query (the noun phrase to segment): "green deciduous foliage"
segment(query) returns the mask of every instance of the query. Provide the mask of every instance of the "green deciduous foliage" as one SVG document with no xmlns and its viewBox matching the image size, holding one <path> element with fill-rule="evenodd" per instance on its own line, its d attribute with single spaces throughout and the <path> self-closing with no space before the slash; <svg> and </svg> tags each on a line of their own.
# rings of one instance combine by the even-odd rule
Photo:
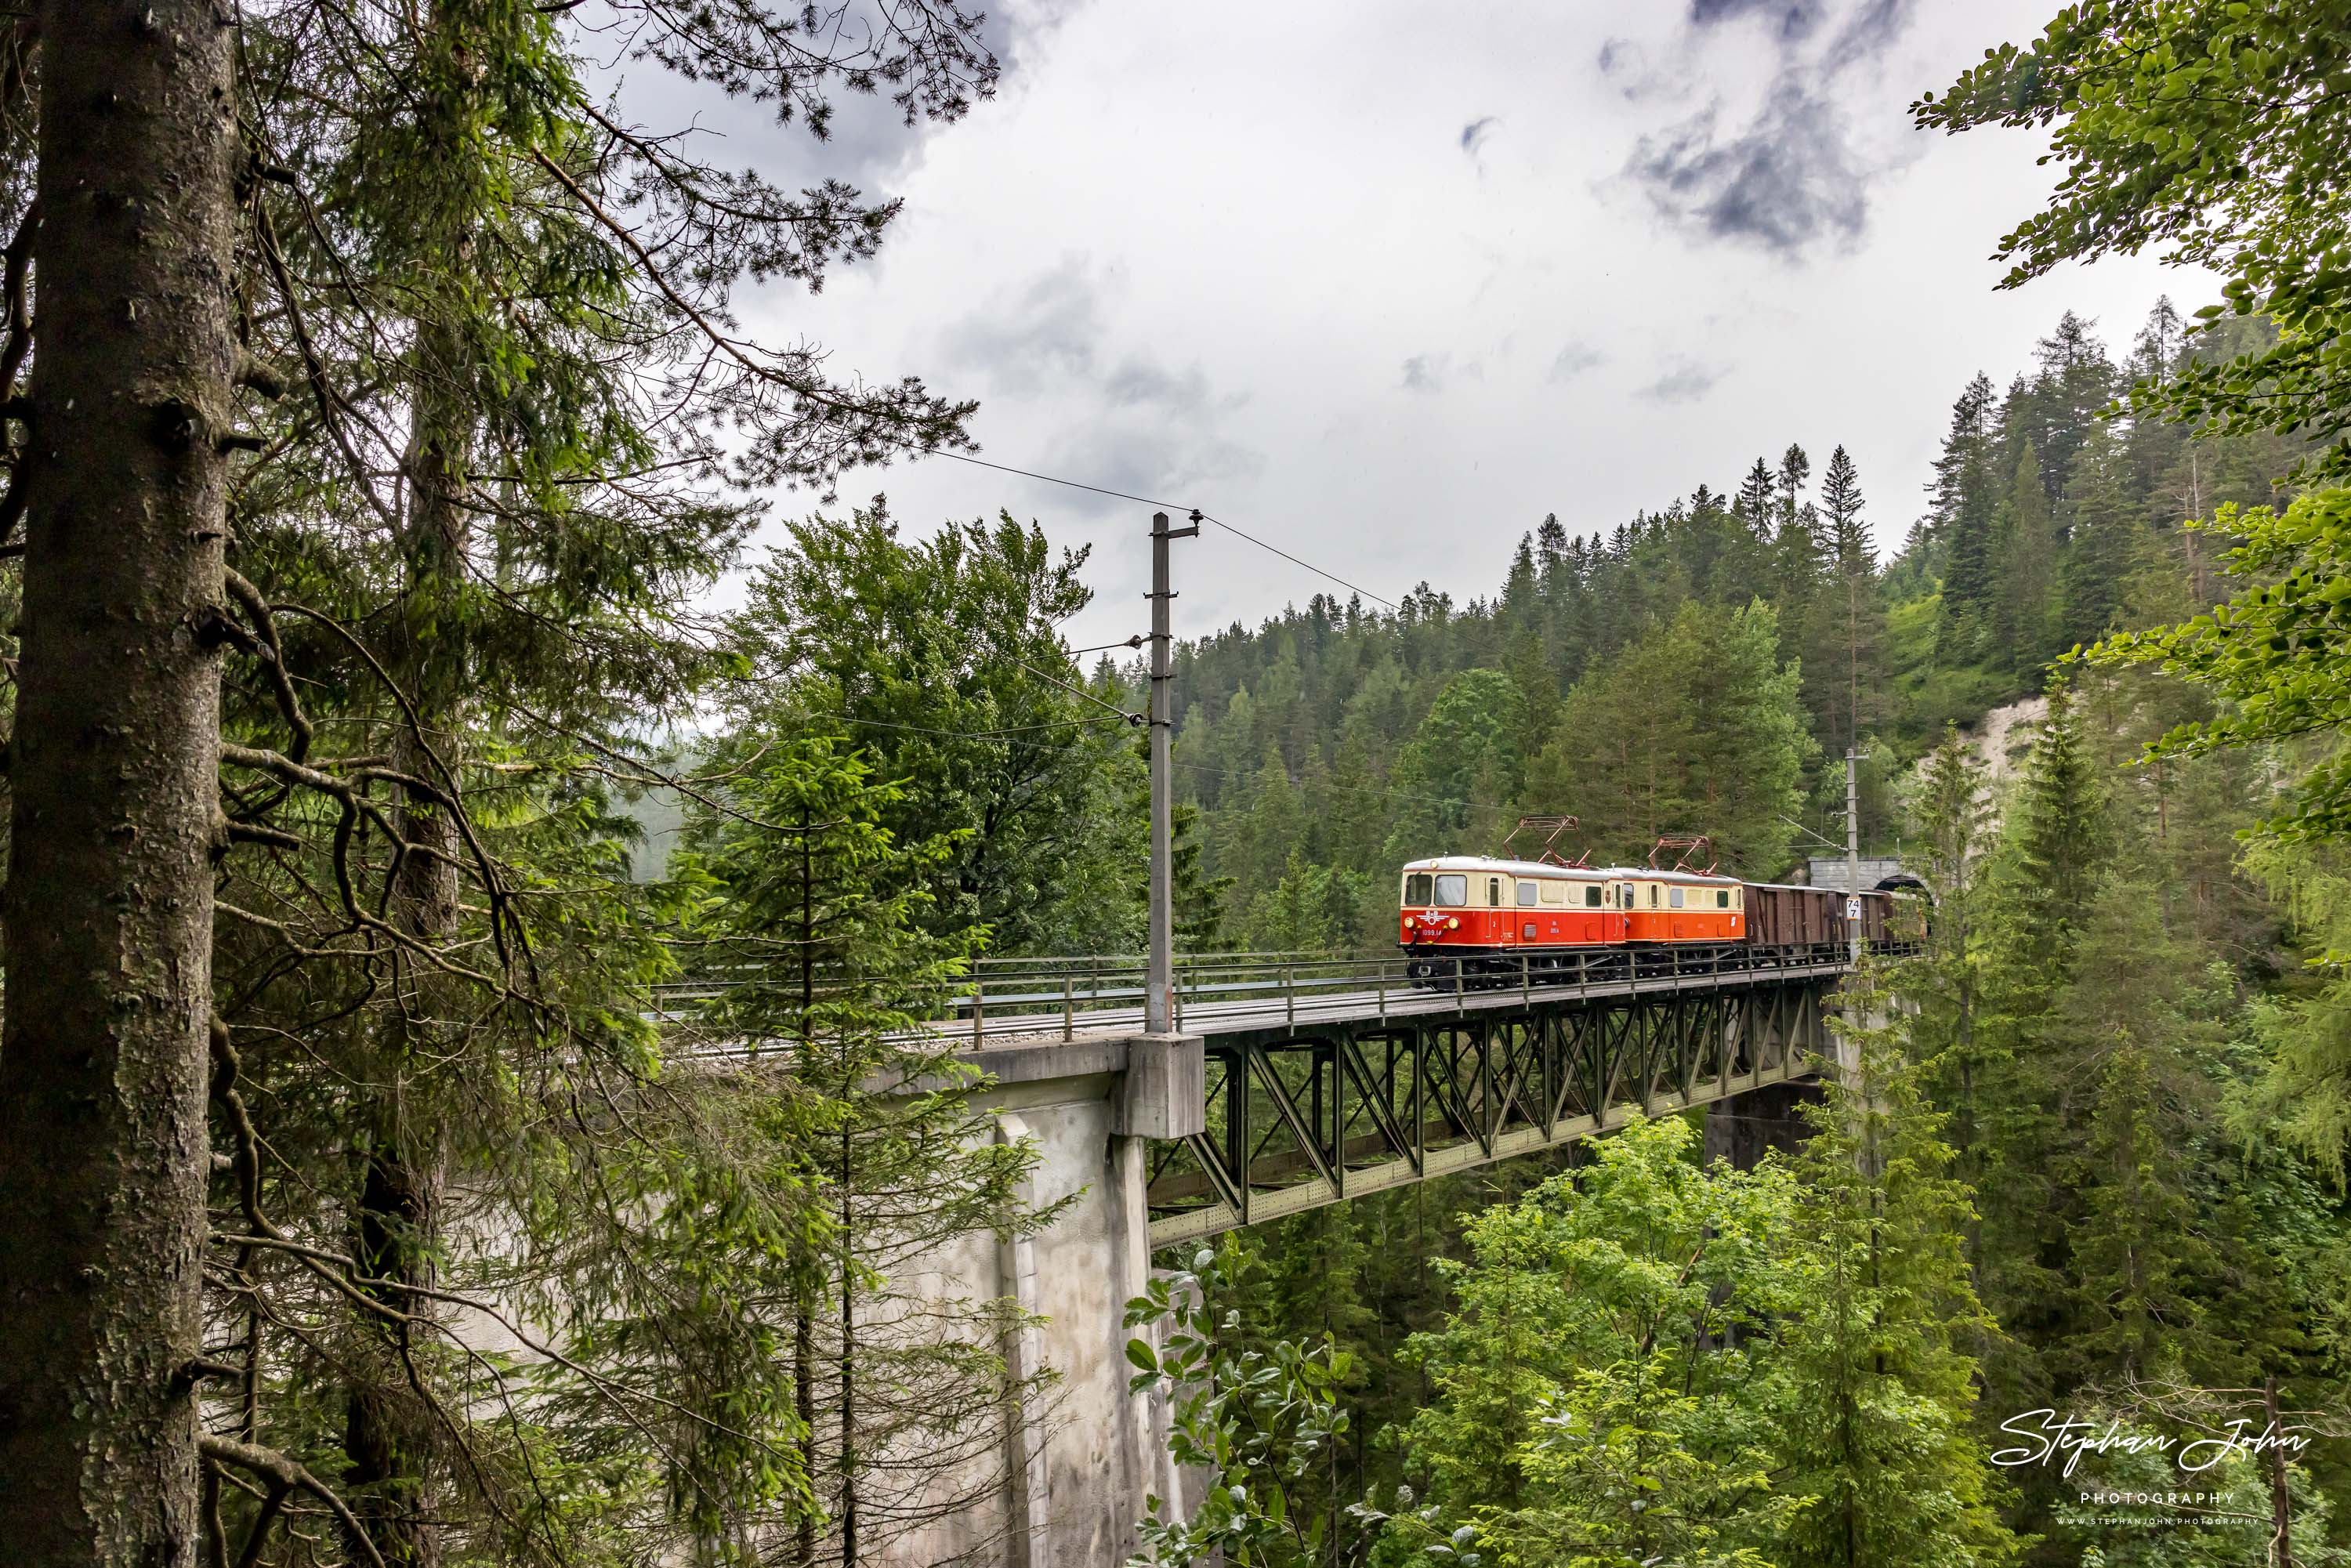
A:
<svg viewBox="0 0 2351 1568">
<path fill-rule="evenodd" d="M 2228 705 L 2223 710 L 2181 725 L 2155 742 L 2155 756 L 2194 758 L 2218 749 L 2273 742 L 2294 742 L 2312 763 L 2284 811 L 2266 824 L 2268 831 L 2291 839 L 2351 836 L 2351 761 L 2336 742 L 2351 716 L 2351 491 L 2325 489 L 2301 496 L 2283 510 L 2222 508 L 2211 529 L 2240 541 L 2223 557 L 2225 571 L 2244 586 L 2228 602 L 2176 625 L 2116 634 L 2091 652 L 2092 662 L 2105 666 L 2147 665 L 2197 684 Z"/>
<path fill-rule="evenodd" d="M 2351 411 L 2351 383 L 2332 350 L 2346 319 L 2340 249 L 2346 197 L 2334 178 L 2346 117 L 2336 85 L 2351 52 L 2351 26 L 2325 8 L 2236 4 L 2230 0 L 2104 0 L 2064 9 L 2030 46 L 2000 45 L 1939 98 L 1928 95 L 1914 107 L 1920 125 L 1957 131 L 1991 123 L 2046 130 L 2063 177 L 2045 209 L 2024 219 L 2001 241 L 1998 256 L 2013 264 L 2002 287 L 2016 287 L 2065 262 L 2159 246 L 2166 260 L 2210 267 L 2222 275 L 2228 310 L 2273 320 L 2279 335 L 2264 350 L 2188 365 L 2174 380 L 2141 382 L 2133 397 L 2141 412 L 2227 434 L 2279 431 L 2316 440 L 2309 476 L 2330 480 L 2351 475 L 2351 451 L 2338 439 Z M 2218 304 L 2197 313 L 2208 321 L 2222 315 Z"/>
<path fill-rule="evenodd" d="M 1456 1301 L 1444 1324 L 1412 1343 L 1438 1394 L 1402 1431 L 1416 1496 L 1398 1501 L 1388 1539 L 1400 1544 L 1476 1550 L 1499 1563 L 1778 1564 L 2008 1563 L 2018 1546 L 1997 1516 L 1991 1472 L 1973 1423 L 1973 1362 L 1966 1343 L 1983 1323 L 1962 1251 L 1968 1190 L 1949 1174 L 1951 1153 L 1888 1031 L 1854 1030 L 1864 1074 L 1832 1092 L 1807 1152 L 1793 1167 L 1772 1159 L 1752 1172 L 1697 1166 L 1687 1122 L 1636 1120 L 1595 1150 L 1593 1164 L 1467 1222 L 1468 1260 L 1451 1267 Z"/>
<path fill-rule="evenodd" d="M 1518 794 L 1529 736 L 1527 702 L 1517 683 L 1505 671 L 1472 669 L 1448 681 L 1402 751 L 1393 776 L 1400 791 L 1417 798 L 1405 800 L 1393 849 L 1405 851 L 1402 858 L 1452 852 L 1490 853 L 1506 821 L 1502 807 Z"/>
<path fill-rule="evenodd" d="M 1327 1343 L 1282 1339 L 1261 1350 L 1249 1345 L 1239 1315 L 1228 1305 L 1229 1259 L 1203 1249 L 1186 1269 L 1158 1275 L 1125 1309 L 1124 1324 L 1147 1331 L 1127 1342 L 1126 1359 L 1136 1367 L 1130 1392 L 1155 1395 L 1172 1406 L 1170 1454 L 1198 1490 L 1191 1508 L 1154 1494 L 1138 1529 L 1141 1550 L 1129 1563 L 1157 1568 L 1186 1568 L 1215 1554 L 1240 1568 L 1313 1568 L 1322 1563 L 1332 1517 L 1328 1512 L 1292 1506 L 1293 1492 L 1350 1427 L 1336 1395 L 1350 1373 L 1349 1354 Z"/>
<path fill-rule="evenodd" d="M 954 847 L 926 876 L 934 929 L 986 925 L 998 953 L 1124 952 L 1139 940 L 1140 895 L 1133 873 L 1144 858 L 1135 791 L 1141 770 L 1121 717 L 1134 699 L 1113 686 L 1086 697 L 1069 689 L 1083 683 L 1055 628 L 1092 597 L 1078 577 L 1083 552 L 1054 552 L 1038 528 L 1012 521 L 946 525 L 926 541 L 904 540 L 879 505 L 845 520 L 810 519 L 790 525 L 789 540 L 758 573 L 735 628 L 749 668 L 730 691 L 729 756 L 748 755 L 802 733 L 838 734 L 868 752 L 883 776 L 904 782 L 887 825 L 907 842 L 944 836 Z"/>
<path fill-rule="evenodd" d="M 1686 1562 L 1727 1564 L 1761 1563 L 1805 1502 L 1776 1483 L 1784 1460 L 1775 1450 L 1786 1387 L 1773 1368 L 1771 1321 L 1799 1304 L 1802 1275 L 1780 1246 L 1798 1198 L 1785 1169 L 1702 1170 L 1689 1159 L 1696 1134 L 1682 1120 L 1635 1121 L 1595 1150 L 1594 1163 L 1468 1221 L 1467 1262 L 1450 1266 L 1456 1301 L 1443 1327 L 1415 1341 L 1410 1351 L 1439 1392 L 1402 1434 L 1422 1500 L 1391 1528 L 1405 1541 L 1441 1539 L 1466 1524 L 1479 1548 L 1498 1563 Z"/>
</svg>

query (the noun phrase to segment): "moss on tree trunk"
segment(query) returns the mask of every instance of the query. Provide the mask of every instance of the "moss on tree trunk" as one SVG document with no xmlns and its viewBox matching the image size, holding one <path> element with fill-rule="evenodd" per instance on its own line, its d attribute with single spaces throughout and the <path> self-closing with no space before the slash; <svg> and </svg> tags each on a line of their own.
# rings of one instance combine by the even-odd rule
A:
<svg viewBox="0 0 2351 1568">
<path fill-rule="evenodd" d="M 232 413 L 233 34 L 211 0 L 53 3 L 40 16 L 38 319 L 16 724 L 9 758 L 14 806 L 5 905 L 6 1013 L 0 1054 L 0 1501 L 10 1562 L 27 1565 L 193 1563 L 197 1547 L 195 1412 L 183 1370 L 197 1351 L 207 1155 L 205 1103 L 219 675 L 207 631 L 222 592 L 225 468 L 217 442 Z"/>
</svg>

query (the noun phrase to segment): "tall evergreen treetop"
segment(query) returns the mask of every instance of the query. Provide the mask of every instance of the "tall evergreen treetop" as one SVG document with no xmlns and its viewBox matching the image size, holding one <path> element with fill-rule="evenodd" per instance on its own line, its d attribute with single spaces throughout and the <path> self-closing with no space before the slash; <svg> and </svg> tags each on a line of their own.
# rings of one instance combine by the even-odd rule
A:
<svg viewBox="0 0 2351 1568">
<path fill-rule="evenodd" d="M 1757 538 L 1768 539 L 1771 536 L 1778 511 L 1776 501 L 1779 486 L 1778 476 L 1763 457 L 1759 456 L 1742 479 L 1732 508 Z"/>
<path fill-rule="evenodd" d="M 1946 615 L 1961 621 L 1980 613 L 1991 601 L 1994 567 L 1994 521 L 1995 490 L 1991 466 L 1991 416 L 1994 393 L 1990 378 L 1979 372 L 1955 402 L 1930 490 L 1930 514 L 1947 553 L 1942 591 Z"/>
<path fill-rule="evenodd" d="M 1857 470 L 1844 446 L 1840 444 L 1834 450 L 1823 476 L 1820 507 L 1824 533 L 1825 553 L 1841 575 L 1865 576 L 1875 566 L 1875 551 L 1865 525 L 1860 520 L 1865 504 Z"/>
<path fill-rule="evenodd" d="M 1783 527 L 1795 517 L 1804 487 L 1812 472 L 1811 460 L 1800 444 L 1792 443 L 1781 457 L 1776 476 L 1779 507 L 1779 520 Z"/>
<path fill-rule="evenodd" d="M 2085 917 L 2102 860 L 2111 843 L 2105 790 L 2068 683 L 2053 681 L 2047 695 L 2048 712 L 2029 752 L 2011 812 L 2010 831 L 2013 840 L 2018 932 L 2046 945 L 2057 963 Z"/>
</svg>

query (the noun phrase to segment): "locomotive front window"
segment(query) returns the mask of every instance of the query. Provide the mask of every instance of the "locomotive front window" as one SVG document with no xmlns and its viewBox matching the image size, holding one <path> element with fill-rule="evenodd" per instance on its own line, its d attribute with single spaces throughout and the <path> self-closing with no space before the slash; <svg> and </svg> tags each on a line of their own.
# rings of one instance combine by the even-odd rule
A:
<svg viewBox="0 0 2351 1568">
<path fill-rule="evenodd" d="M 1600 907 L 1603 903 L 1603 889 L 1597 885 L 1590 885 L 1585 888 L 1585 904 L 1587 907 Z"/>
<path fill-rule="evenodd" d="M 1537 901 L 1539 884 L 1532 881 L 1519 881 L 1516 885 L 1516 901 L 1519 906 L 1533 906 Z"/>
<path fill-rule="evenodd" d="M 1440 907 L 1464 907 L 1468 901 L 1466 873 L 1437 874 L 1434 880 L 1434 904 Z"/>
<path fill-rule="evenodd" d="M 1432 879 L 1428 873 L 1411 873 L 1406 879 L 1404 904 L 1412 906 L 1426 906 L 1431 903 Z"/>
</svg>

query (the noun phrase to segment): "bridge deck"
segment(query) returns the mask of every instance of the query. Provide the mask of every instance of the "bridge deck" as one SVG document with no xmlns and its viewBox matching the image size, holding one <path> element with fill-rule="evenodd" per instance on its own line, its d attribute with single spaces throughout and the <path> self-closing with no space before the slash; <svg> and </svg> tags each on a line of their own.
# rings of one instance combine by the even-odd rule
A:
<svg viewBox="0 0 2351 1568">
<path fill-rule="evenodd" d="M 1601 977 L 1530 977 L 1524 982 L 1438 989 L 1408 985 L 1332 991 L 1311 978 L 1266 994 L 1225 999 L 1196 991 L 1179 1012 L 1179 1033 L 1207 1038 L 1328 1024 L 1519 1012 L 1531 1007 L 1577 1007 L 1633 997 L 1664 997 L 1755 986 L 1837 980 L 1852 971 L 1842 957 L 1733 967 L 1700 967 Z M 1051 1014 L 983 1015 L 978 1034 L 987 1043 L 1031 1043 L 1040 1039 L 1125 1039 L 1141 1033 L 1144 1020 L 1140 1004 L 1079 1013 L 1071 1028 Z M 934 1025 L 942 1033 L 973 1030 L 967 1017 Z M 985 1060 L 985 1048 L 972 1059 Z"/>
<path fill-rule="evenodd" d="M 1155 1112 L 1123 1124 L 1154 1139 L 1147 1165 L 1153 1247 L 1192 1241 L 1223 1230 L 1593 1137 L 1639 1113 L 1662 1114 L 1811 1077 L 1829 1041 L 1823 1002 L 1853 967 L 1839 946 L 1758 950 L 1730 946 L 1527 956 L 1518 967 L 1429 985 L 1408 980 L 1399 954 L 1228 956 L 1189 959 L 1179 974 L 1179 1041 L 1144 1035 L 1139 960 L 1014 960 L 986 967 L 924 1027 L 943 1043 L 967 1037 L 963 1058 L 1005 1085 L 1119 1073 L 1131 1098 L 1144 1061 L 1189 1056 L 1190 1064 L 1154 1089 Z M 708 993 L 706 987 L 673 989 L 673 1002 Z"/>
</svg>

